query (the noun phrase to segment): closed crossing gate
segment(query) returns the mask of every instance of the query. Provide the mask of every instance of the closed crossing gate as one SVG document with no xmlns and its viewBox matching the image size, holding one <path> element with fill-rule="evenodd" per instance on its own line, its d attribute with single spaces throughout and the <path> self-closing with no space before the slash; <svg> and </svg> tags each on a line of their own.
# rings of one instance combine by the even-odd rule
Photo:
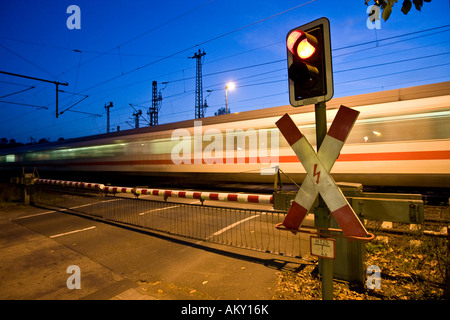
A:
<svg viewBox="0 0 450 320">
<path fill-rule="evenodd" d="M 198 203 L 179 203 L 145 198 L 143 195 L 136 197 L 107 193 L 91 184 L 86 184 L 82 187 L 60 184 L 36 183 L 35 188 L 35 204 L 49 208 L 59 208 L 64 212 L 71 212 L 95 217 L 104 220 L 178 236 L 214 243 L 292 257 L 302 257 L 309 250 L 306 239 L 287 232 L 277 230 L 274 226 L 282 222 L 286 216 L 286 211 L 245 209 L 203 205 Z"/>
</svg>

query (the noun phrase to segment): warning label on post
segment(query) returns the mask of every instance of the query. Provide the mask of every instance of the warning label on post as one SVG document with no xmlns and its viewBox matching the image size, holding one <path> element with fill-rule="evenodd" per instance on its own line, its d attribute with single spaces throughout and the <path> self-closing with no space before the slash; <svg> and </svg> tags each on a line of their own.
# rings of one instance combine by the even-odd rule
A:
<svg viewBox="0 0 450 320">
<path fill-rule="evenodd" d="M 335 259 L 336 252 L 335 249 L 335 239 L 331 238 L 323 238 L 319 237 L 311 236 L 310 241 L 311 256 L 312 255 L 322 258 L 331 259 Z"/>
</svg>

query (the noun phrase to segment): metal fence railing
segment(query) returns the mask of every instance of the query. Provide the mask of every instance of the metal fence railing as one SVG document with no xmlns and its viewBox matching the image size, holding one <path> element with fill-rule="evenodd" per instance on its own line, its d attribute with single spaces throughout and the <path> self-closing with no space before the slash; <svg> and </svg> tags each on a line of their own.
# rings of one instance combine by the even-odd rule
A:
<svg viewBox="0 0 450 320">
<path fill-rule="evenodd" d="M 301 237 L 290 232 L 280 231 L 274 227 L 284 220 L 286 212 L 282 211 L 233 208 L 198 204 L 191 204 L 145 199 L 117 194 L 106 193 L 101 190 L 88 188 L 83 189 L 64 186 L 36 184 L 35 188 L 34 201 L 36 205 L 63 209 L 123 224 L 203 241 L 293 257 L 302 257 Z"/>
</svg>

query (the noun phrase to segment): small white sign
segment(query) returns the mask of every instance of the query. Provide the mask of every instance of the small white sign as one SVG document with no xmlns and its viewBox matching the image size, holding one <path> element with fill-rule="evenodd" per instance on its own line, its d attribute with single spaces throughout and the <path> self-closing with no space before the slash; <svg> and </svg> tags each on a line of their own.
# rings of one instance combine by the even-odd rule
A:
<svg viewBox="0 0 450 320">
<path fill-rule="evenodd" d="M 331 259 L 335 259 L 335 255 L 336 253 L 335 248 L 335 244 L 336 240 L 332 238 L 324 238 L 311 236 L 310 240 L 311 248 L 311 255 L 317 256 L 321 258 Z"/>
</svg>

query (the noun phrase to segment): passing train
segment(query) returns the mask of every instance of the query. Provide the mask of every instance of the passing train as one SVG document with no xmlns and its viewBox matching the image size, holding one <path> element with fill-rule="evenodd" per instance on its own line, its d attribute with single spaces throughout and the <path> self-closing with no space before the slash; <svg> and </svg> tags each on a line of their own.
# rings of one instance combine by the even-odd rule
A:
<svg viewBox="0 0 450 320">
<path fill-rule="evenodd" d="M 273 183 L 277 167 L 282 170 L 285 182 L 294 181 L 301 184 L 306 172 L 274 122 L 288 112 L 311 144 L 315 147 L 315 129 L 314 106 L 299 107 L 281 106 L 276 107 L 171 123 L 44 144 L 38 144 L 0 151 L 0 170 L 4 172 L 21 172 L 22 168 L 29 170 L 36 167 L 42 177 L 46 178 L 108 183 L 126 178 L 129 185 L 159 186 L 163 184 L 187 188 L 193 186 L 219 186 L 225 184 L 244 184 Z M 411 186 L 450 188 L 450 82 L 439 83 L 332 99 L 327 104 L 327 118 L 329 126 L 341 104 L 361 112 L 331 172 L 336 181 L 357 182 L 367 186 Z"/>
</svg>

